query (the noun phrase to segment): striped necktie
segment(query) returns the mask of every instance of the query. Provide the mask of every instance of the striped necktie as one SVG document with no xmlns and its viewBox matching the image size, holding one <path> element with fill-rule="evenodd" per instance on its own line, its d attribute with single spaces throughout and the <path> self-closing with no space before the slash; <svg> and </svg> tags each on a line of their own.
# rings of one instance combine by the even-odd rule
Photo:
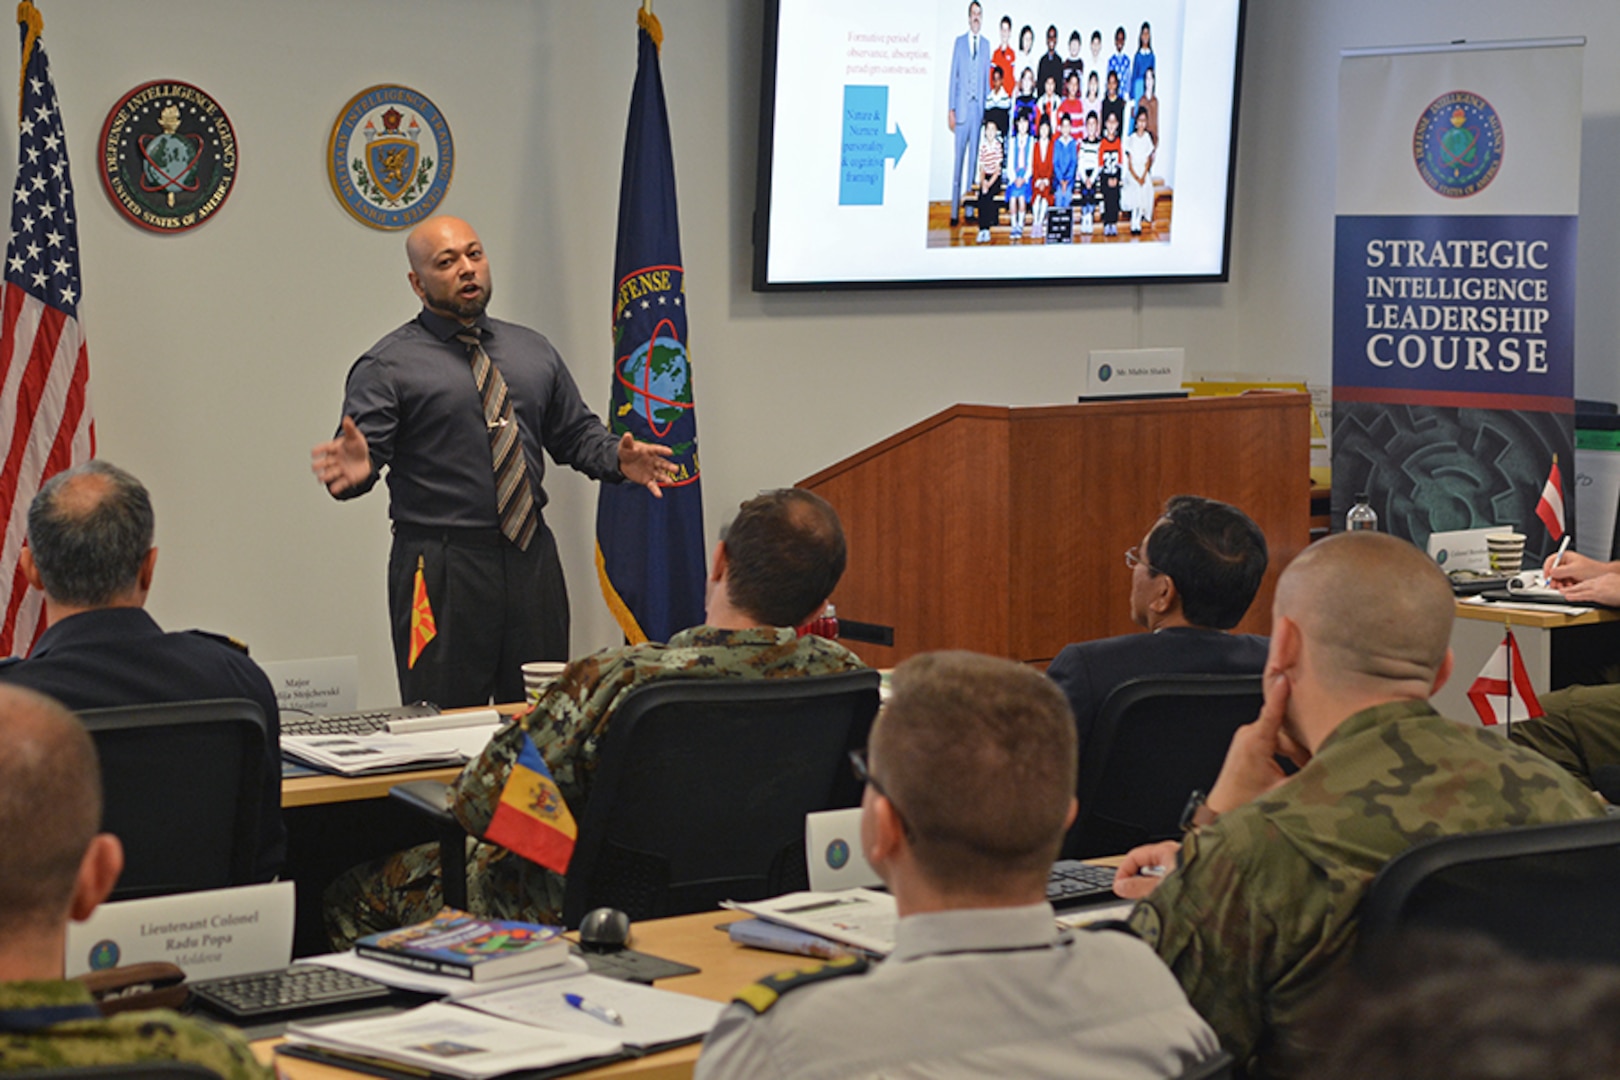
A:
<svg viewBox="0 0 1620 1080">
<path fill-rule="evenodd" d="M 480 333 L 474 329 L 455 336 L 468 347 L 472 372 L 481 397 L 484 415 L 489 434 L 501 532 L 521 550 L 526 551 L 539 526 L 533 495 L 528 479 L 524 452 L 520 441 L 506 382 L 482 346 Z"/>
</svg>

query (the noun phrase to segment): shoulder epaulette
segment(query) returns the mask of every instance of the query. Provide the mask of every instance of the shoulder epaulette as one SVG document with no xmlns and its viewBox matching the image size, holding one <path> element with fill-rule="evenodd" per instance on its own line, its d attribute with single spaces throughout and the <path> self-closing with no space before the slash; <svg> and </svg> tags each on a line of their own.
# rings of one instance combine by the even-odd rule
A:
<svg viewBox="0 0 1620 1080">
<path fill-rule="evenodd" d="M 245 655 L 249 655 L 250 651 L 246 643 L 240 640 L 230 636 L 197 629 L 187 631 L 192 634 L 229 647 Z"/>
<path fill-rule="evenodd" d="M 848 956 L 788 969 L 774 973 L 745 988 L 733 999 L 758 1014 L 763 1014 L 773 1006 L 782 995 L 802 987 L 846 976 L 865 973 L 870 966 L 863 957 Z"/>
</svg>

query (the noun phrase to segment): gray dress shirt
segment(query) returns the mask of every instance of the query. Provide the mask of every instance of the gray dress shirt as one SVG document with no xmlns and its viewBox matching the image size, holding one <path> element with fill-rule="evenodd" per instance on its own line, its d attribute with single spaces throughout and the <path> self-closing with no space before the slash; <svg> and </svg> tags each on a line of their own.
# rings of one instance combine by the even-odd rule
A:
<svg viewBox="0 0 1620 1080">
<path fill-rule="evenodd" d="M 706 1039 L 695 1079 L 794 1077 L 803 1080 L 876 1076 L 918 1078 L 1049 1077 L 1136 1080 L 1173 1077 L 1219 1050 L 1215 1034 L 1192 1009 L 1173 976 L 1142 942 L 1121 932 L 1080 932 L 1067 939 L 1056 930 L 1050 905 L 912 915 L 899 922 L 894 953 L 871 971 L 789 990 L 762 1015 L 734 1002 Z"/>
<path fill-rule="evenodd" d="M 343 410 L 367 438 L 373 469 L 371 478 L 340 496 L 347 499 L 369 491 L 386 465 L 392 520 L 428 527 L 497 527 L 498 521 L 488 430 L 465 344 L 455 338 L 463 325 L 424 309 L 418 317 L 382 339 L 355 363 L 349 372 Z M 484 316 L 478 320 L 484 348 L 507 382 L 537 508 L 545 505 L 543 448 L 556 460 L 598 480 L 622 480 L 617 464 L 617 440 L 586 405 L 560 356 L 545 337 L 530 329 Z"/>
</svg>

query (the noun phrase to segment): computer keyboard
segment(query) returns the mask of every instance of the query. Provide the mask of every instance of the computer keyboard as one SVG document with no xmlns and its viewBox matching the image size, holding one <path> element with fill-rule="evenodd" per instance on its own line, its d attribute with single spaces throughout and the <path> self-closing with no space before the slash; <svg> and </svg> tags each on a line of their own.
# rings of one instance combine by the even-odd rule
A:
<svg viewBox="0 0 1620 1080">
<path fill-rule="evenodd" d="M 352 973 L 316 965 L 299 965 L 280 970 L 225 977 L 190 984 L 193 995 L 214 1010 L 241 1021 L 287 1016 L 337 1005 L 389 998 L 394 992 L 385 985 Z"/>
<path fill-rule="evenodd" d="M 1109 900 L 1118 899 L 1112 887 L 1116 871 L 1112 867 L 1096 866 L 1076 860 L 1058 860 L 1049 874 L 1046 899 L 1056 908 L 1060 909 Z"/>
<path fill-rule="evenodd" d="M 384 732 L 391 721 L 402 719 L 438 715 L 440 710 L 433 703 L 419 702 L 413 704 L 387 708 L 321 715 L 304 715 L 281 713 L 281 735 L 314 736 L 339 734 L 352 735 L 364 735 Z"/>
</svg>

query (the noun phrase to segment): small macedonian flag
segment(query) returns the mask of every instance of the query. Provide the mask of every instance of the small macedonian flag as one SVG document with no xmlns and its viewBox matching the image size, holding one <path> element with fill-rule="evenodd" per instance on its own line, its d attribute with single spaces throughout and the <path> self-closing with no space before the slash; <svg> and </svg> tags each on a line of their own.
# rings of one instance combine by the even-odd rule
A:
<svg viewBox="0 0 1620 1080">
<path fill-rule="evenodd" d="M 419 555 L 414 581 L 413 597 L 410 620 L 410 635 L 407 668 L 412 669 L 426 646 L 436 635 L 435 619 L 428 598 L 424 575 L 424 558 Z"/>
<path fill-rule="evenodd" d="M 577 832 L 575 821 L 543 759 L 526 732 L 519 754 L 484 837 L 543 867 L 565 875 L 573 853 Z"/>
</svg>

